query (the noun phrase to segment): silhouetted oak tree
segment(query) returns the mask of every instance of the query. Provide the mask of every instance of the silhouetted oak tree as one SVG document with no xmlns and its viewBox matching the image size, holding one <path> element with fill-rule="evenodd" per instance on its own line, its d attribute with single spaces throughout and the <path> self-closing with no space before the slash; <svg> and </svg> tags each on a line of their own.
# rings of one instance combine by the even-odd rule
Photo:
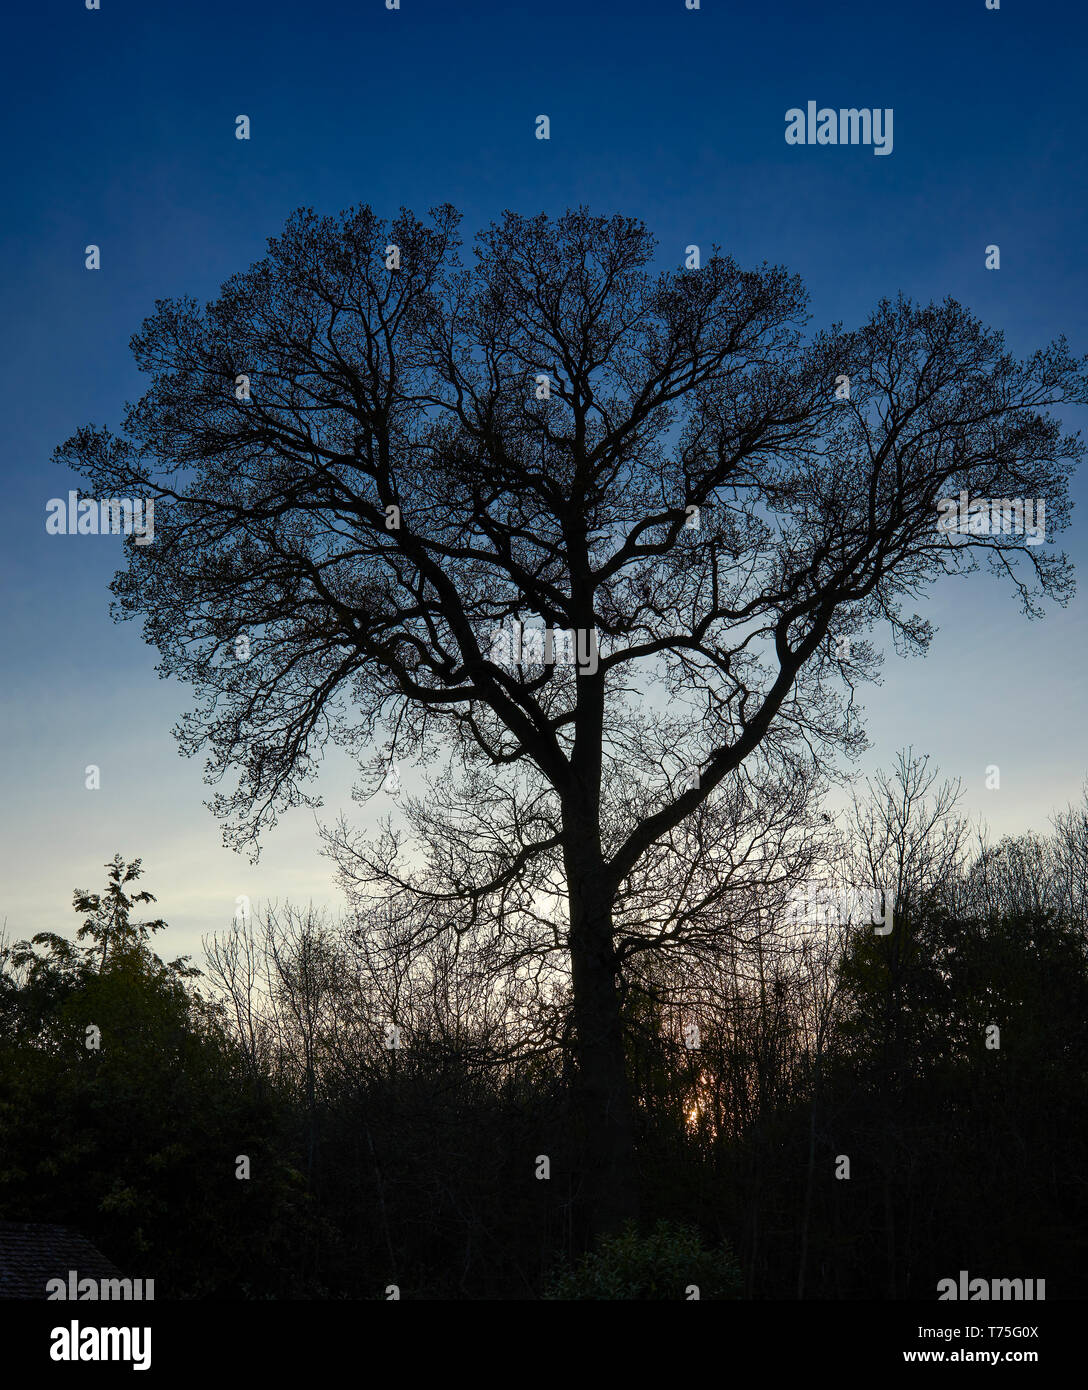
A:
<svg viewBox="0 0 1088 1390">
<path fill-rule="evenodd" d="M 415 759 L 449 758 L 433 796 L 407 805 L 422 853 L 405 866 L 403 834 L 390 828 L 371 845 L 333 837 L 354 889 L 379 891 L 410 933 L 481 932 L 508 968 L 567 957 L 595 1224 L 607 1228 L 636 1208 L 632 1110 L 625 1075 L 619 987 L 629 955 L 728 927 L 719 868 L 722 831 L 768 803 L 767 824 L 788 822 L 829 756 L 860 745 L 852 689 L 878 666 L 865 635 L 883 620 L 903 647 L 924 650 L 933 630 L 904 607 L 934 579 L 986 560 L 1012 580 L 1028 613 L 1072 589 L 1066 558 L 1018 533 L 950 535 L 937 529 L 938 502 L 948 497 L 1045 499 L 1047 541 L 1068 521 L 1067 478 L 1082 449 L 1045 411 L 1058 402 L 1085 400 L 1085 372 L 1060 341 L 1022 362 L 960 305 L 883 300 L 860 329 L 808 333 L 801 283 L 777 266 L 745 270 L 715 250 L 698 269 L 653 270 L 654 240 L 638 220 L 577 212 L 555 219 L 508 215 L 480 235 L 468 269 L 458 258 L 458 215 L 447 205 L 422 222 L 406 211 L 386 225 L 366 207 L 332 218 L 297 212 L 261 262 L 226 283 L 217 302 L 161 301 L 132 346 L 151 383 L 118 435 L 86 427 L 57 451 L 104 497 L 142 495 L 156 501 L 154 544 L 134 546 L 113 586 L 121 616 L 142 614 L 165 671 L 193 684 L 200 706 L 180 730 L 184 749 L 208 748 L 212 778 L 236 769 L 238 786 L 214 800 L 235 843 L 252 842 L 284 807 L 307 802 L 303 786 L 327 740 Z M 596 661 L 504 660 L 494 637 L 520 621 L 597 637 Z"/>
</svg>

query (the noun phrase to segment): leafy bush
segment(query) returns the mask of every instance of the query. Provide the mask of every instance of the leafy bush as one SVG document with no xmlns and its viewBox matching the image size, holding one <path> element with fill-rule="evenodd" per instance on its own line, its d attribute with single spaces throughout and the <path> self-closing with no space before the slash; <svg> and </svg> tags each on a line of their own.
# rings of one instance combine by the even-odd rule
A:
<svg viewBox="0 0 1088 1390">
<path fill-rule="evenodd" d="M 685 1300 L 696 1295 L 688 1291 L 695 1285 L 701 1300 L 724 1300 L 742 1297 L 742 1277 L 730 1248 L 706 1249 L 695 1227 L 661 1220 L 644 1236 L 631 1221 L 619 1234 L 602 1238 L 596 1248 L 553 1278 L 543 1297 L 554 1300 Z"/>
</svg>

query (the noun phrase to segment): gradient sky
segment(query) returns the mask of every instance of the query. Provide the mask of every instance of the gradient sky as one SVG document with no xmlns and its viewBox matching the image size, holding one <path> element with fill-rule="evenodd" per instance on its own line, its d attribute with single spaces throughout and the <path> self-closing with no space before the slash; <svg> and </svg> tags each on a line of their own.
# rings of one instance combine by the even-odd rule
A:
<svg viewBox="0 0 1088 1390">
<path fill-rule="evenodd" d="M 4 500 L 2 526 L 3 771 L 0 919 L 12 935 L 73 927 L 72 888 L 99 889 L 113 853 L 144 857 L 145 882 L 172 928 L 160 949 L 198 952 L 200 935 L 226 925 L 238 896 L 338 903 L 310 811 L 291 813 L 268 838 L 258 866 L 222 847 L 197 760 L 182 760 L 168 731 L 189 703 L 184 687 L 159 680 L 137 625 L 110 623 L 107 584 L 119 561 L 119 539 L 45 535 L 45 502 L 77 484 L 49 456 L 80 423 L 119 425 L 124 403 L 143 392 L 127 343 L 158 297 L 213 298 L 224 278 L 253 261 L 297 205 L 328 212 L 367 201 L 381 214 L 453 202 L 470 234 L 506 209 L 557 214 L 573 205 L 643 217 L 671 260 L 716 241 L 743 263 L 782 261 L 808 284 L 815 323 L 860 321 L 883 294 L 959 298 L 1024 354 L 1064 331 L 1075 353 L 1087 352 L 1083 5 L 1007 1 L 994 13 L 980 0 L 884 5 L 745 4 L 580 0 L 536 5 L 503 0 L 406 0 L 392 13 L 381 0 L 301 5 L 108 0 L 92 13 L 78 0 L 39 0 L 4 13 L 5 209 L 0 232 Z M 872 748 L 863 767 L 889 766 L 898 747 L 912 744 L 965 784 L 965 807 L 999 834 L 1044 826 L 1051 810 L 1079 797 L 1088 762 L 1082 713 L 1088 631 L 1084 596 L 1028 624 L 1010 592 L 985 573 L 935 590 L 924 611 L 941 629 L 926 660 L 903 662 L 888 650 L 883 686 L 864 690 Z M 786 146 L 784 112 L 812 99 L 820 105 L 894 108 L 894 150 Z M 322 783 L 329 816 L 349 804 L 350 768 L 331 761 Z M 1088 553 L 1081 509 L 1062 542 L 1083 572 Z M 86 764 L 101 765 L 102 789 L 84 790 Z M 101 246 L 102 270 L 84 269 L 86 244 Z M 1001 270 L 984 269 L 986 244 L 1001 245 Z M 984 790 L 986 764 L 1001 766 L 1001 790 Z M 550 115 L 551 141 L 533 138 L 537 114 Z M 252 119 L 251 141 L 233 138 L 238 113 Z M 1084 428 L 1084 410 L 1065 415 L 1069 427 Z M 373 822 L 378 806 L 351 812 Z"/>
</svg>

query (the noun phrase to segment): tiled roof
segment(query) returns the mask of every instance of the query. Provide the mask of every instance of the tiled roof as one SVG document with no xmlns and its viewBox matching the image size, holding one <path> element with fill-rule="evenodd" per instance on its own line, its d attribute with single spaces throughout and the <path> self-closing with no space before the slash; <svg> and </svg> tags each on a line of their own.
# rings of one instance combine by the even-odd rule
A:
<svg viewBox="0 0 1088 1390">
<path fill-rule="evenodd" d="M 79 1277 L 118 1278 L 121 1272 L 79 1233 L 61 1225 L 0 1221 L 0 1299 L 24 1298 L 45 1299 L 47 1295 L 47 1280 L 59 1277 L 67 1281 L 69 1270 L 77 1270 Z"/>
</svg>

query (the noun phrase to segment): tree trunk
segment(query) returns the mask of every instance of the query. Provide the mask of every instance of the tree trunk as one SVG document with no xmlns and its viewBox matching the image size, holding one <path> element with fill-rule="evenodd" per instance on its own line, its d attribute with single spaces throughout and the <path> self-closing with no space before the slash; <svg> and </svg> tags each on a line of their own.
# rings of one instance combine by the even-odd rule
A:
<svg viewBox="0 0 1088 1390">
<path fill-rule="evenodd" d="M 820 1083 L 820 1053 L 817 1049 L 810 1112 L 809 1138 L 806 1183 L 801 1228 L 801 1237 L 798 1270 L 797 1299 L 804 1300 L 807 1272 L 808 1247 L 814 1177 L 817 1119 Z"/>
<path fill-rule="evenodd" d="M 639 1214 L 633 1115 L 618 989 L 618 967 L 612 934 L 611 899 L 602 885 L 603 873 L 577 854 L 567 854 L 567 869 L 570 898 L 570 932 L 575 1040 L 577 1110 L 583 1134 L 583 1198 L 588 1229 L 591 1236 L 612 1232 Z"/>
</svg>

